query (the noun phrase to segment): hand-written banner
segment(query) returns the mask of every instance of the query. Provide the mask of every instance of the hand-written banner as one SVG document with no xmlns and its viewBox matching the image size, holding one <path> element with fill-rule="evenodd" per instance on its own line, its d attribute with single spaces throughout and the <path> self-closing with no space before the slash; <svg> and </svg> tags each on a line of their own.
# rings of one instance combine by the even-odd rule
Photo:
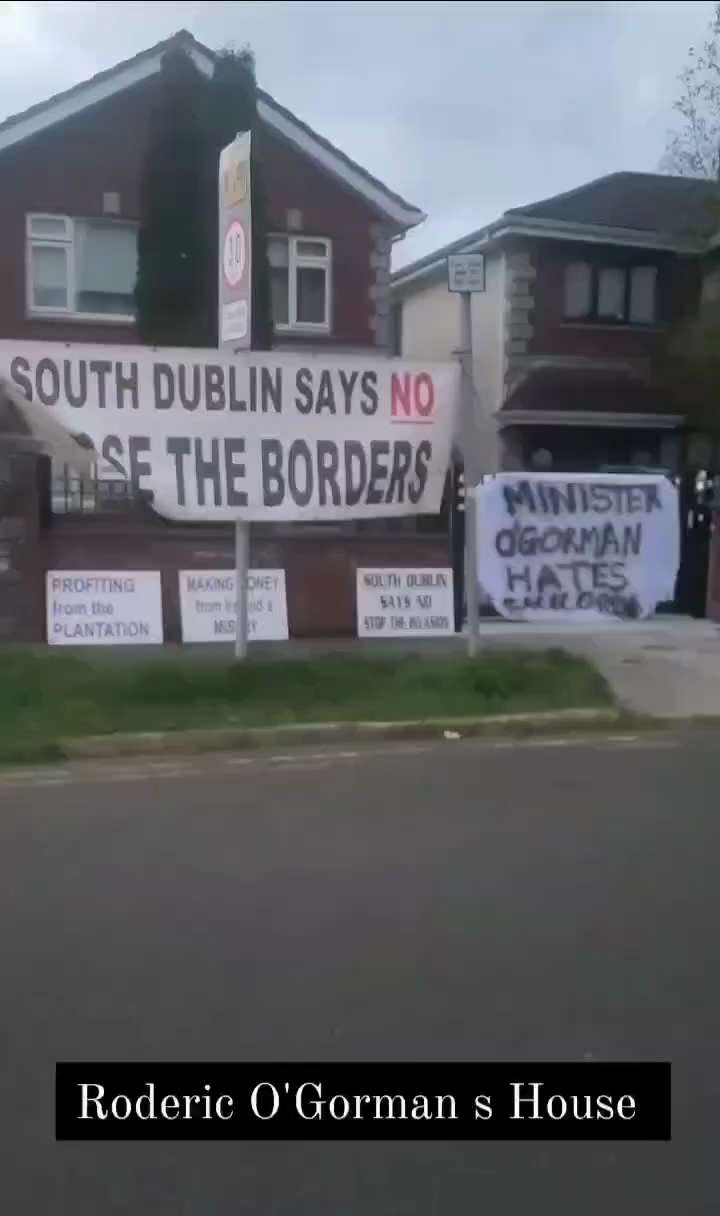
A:
<svg viewBox="0 0 720 1216">
<path fill-rule="evenodd" d="M 498 611 L 508 618 L 547 621 L 569 619 L 577 620 L 634 619 L 649 616 L 659 602 L 672 598 L 679 561 L 679 511 L 676 487 L 666 477 L 650 475 L 538 474 L 501 474 L 477 487 L 478 537 L 478 580 Z"/>
<path fill-rule="evenodd" d="M 130 347 L 70 346 L 49 343 L 0 341 L 0 370 L 26 397 L 47 407 L 72 433 L 84 433 L 93 441 L 102 465 L 151 495 L 154 508 L 167 518 L 193 520 L 336 520 L 438 512 L 447 470 L 459 391 L 459 368 L 454 364 L 413 364 L 393 359 L 250 353 L 231 358 L 212 351 Z"/>
</svg>

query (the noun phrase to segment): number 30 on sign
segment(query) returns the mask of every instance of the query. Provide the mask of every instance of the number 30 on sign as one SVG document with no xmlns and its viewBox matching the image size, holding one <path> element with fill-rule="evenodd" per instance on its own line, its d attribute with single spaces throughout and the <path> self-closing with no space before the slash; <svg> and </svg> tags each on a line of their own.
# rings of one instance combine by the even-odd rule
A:
<svg viewBox="0 0 720 1216">
<path fill-rule="evenodd" d="M 229 286 L 236 287 L 242 279 L 246 264 L 246 238 L 244 229 L 241 223 L 235 219 L 229 226 L 226 232 L 223 251 L 223 266 L 225 278 Z"/>
</svg>

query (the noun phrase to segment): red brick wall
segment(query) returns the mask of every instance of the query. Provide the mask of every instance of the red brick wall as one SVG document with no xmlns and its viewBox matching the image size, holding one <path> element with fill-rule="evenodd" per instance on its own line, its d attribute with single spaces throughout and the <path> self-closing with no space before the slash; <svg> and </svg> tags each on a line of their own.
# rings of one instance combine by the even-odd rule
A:
<svg viewBox="0 0 720 1216">
<path fill-rule="evenodd" d="M 593 358 L 649 358 L 657 352 L 665 327 L 694 309 L 699 298 L 700 282 L 700 265 L 698 260 L 660 253 L 655 257 L 645 251 L 566 244 L 550 240 L 535 244 L 531 256 L 537 273 L 534 283 L 535 306 L 530 318 L 535 333 L 529 342 L 529 354 L 575 355 Z M 658 265 L 658 326 L 649 328 L 633 326 L 590 325 L 579 322 L 567 324 L 564 318 L 564 285 L 565 267 L 570 260 L 594 260 L 609 265 L 620 263 L 630 265 L 649 262 Z"/>
<path fill-rule="evenodd" d="M 708 618 L 720 624 L 720 515 L 716 511 L 713 516 L 713 526 L 710 536 L 710 554 L 708 574 L 707 599 L 706 610 Z"/>
<path fill-rule="evenodd" d="M 150 111 L 157 93 L 158 79 L 154 77 L 1 154 L 0 159 L 0 337 L 60 341 L 124 343 L 137 341 L 134 326 L 31 319 L 25 313 L 25 214 L 34 210 L 78 217 L 101 217 L 103 192 L 119 192 L 122 218 L 140 219 L 140 182 Z M 370 345 L 373 337 L 369 328 L 370 226 L 377 218 L 371 209 L 304 156 L 270 132 L 262 132 L 262 153 L 271 229 L 286 231 L 286 210 L 300 209 L 308 233 L 333 238 L 334 330 L 328 339 L 313 337 L 312 344 Z"/>
<path fill-rule="evenodd" d="M 251 566 L 285 569 L 290 636 L 309 637 L 354 636 L 356 625 L 355 613 L 356 569 L 364 566 L 423 567 L 450 565 L 448 542 L 444 535 L 332 536 L 323 531 L 315 535 L 255 537 L 251 545 Z M 56 517 L 48 534 L 47 559 L 48 569 L 152 569 L 161 571 L 166 642 L 179 642 L 181 637 L 177 572 L 181 569 L 233 569 L 234 557 L 232 528 L 164 524 L 155 517 L 123 515 L 115 518 Z"/>
<path fill-rule="evenodd" d="M 0 642 L 31 642 L 43 638 L 45 629 L 44 612 L 44 574 L 46 553 L 44 526 L 47 520 L 49 476 L 48 464 L 29 453 L 13 450 L 3 442 L 0 434 Z"/>
<path fill-rule="evenodd" d="M 262 135 L 261 152 L 268 203 L 268 230 L 286 232 L 286 210 L 299 209 L 303 218 L 303 231 L 310 235 L 329 237 L 333 243 L 333 287 L 332 296 L 333 332 L 325 341 L 330 344 L 372 346 L 374 336 L 369 326 L 371 273 L 370 268 L 371 239 L 370 226 L 377 218 L 356 196 L 345 190 L 292 147 L 266 130 Z M 305 341 L 314 346 L 318 344 L 318 337 L 312 336 Z M 293 345 L 304 340 L 292 334 Z"/>
</svg>

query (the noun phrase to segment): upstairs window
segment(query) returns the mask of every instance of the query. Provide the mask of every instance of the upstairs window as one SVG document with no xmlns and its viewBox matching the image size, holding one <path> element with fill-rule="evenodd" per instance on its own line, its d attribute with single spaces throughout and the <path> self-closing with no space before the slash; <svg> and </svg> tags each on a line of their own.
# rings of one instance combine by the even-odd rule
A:
<svg viewBox="0 0 720 1216">
<path fill-rule="evenodd" d="M 268 243 L 268 257 L 270 268 L 272 316 L 277 331 L 330 331 L 331 321 L 331 242 L 326 238 L 294 236 L 270 236 Z"/>
<path fill-rule="evenodd" d="M 79 220 L 53 215 L 28 215 L 27 220 L 27 303 L 30 314 L 97 320 L 109 319 L 130 322 L 134 319 L 134 289 L 137 271 L 137 226 L 117 221 L 97 220 Z"/>
<path fill-rule="evenodd" d="M 574 262 L 567 265 L 565 276 L 565 295 L 564 314 L 567 319 L 581 319 L 589 316 L 592 304 L 592 268 L 585 262 Z"/>
<path fill-rule="evenodd" d="M 564 315 L 566 320 L 611 324 L 650 325 L 656 322 L 657 267 L 648 264 L 631 267 L 617 266 L 597 266 L 577 260 L 566 265 L 564 292 Z"/>
</svg>

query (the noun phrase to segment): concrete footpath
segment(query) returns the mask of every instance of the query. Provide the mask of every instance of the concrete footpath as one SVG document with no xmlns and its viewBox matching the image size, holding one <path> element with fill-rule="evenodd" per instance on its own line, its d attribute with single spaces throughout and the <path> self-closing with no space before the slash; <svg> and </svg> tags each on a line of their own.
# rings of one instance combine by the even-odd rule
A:
<svg viewBox="0 0 720 1216">
<path fill-rule="evenodd" d="M 661 616 L 644 623 L 632 625 L 615 624 L 573 627 L 516 625 L 504 622 L 486 624 L 482 630 L 482 645 L 491 648 L 511 646 L 517 648 L 558 646 L 571 653 L 583 656 L 595 664 L 609 682 L 621 707 L 635 713 L 664 718 L 720 716 L 720 627 L 706 620 Z"/>
</svg>

